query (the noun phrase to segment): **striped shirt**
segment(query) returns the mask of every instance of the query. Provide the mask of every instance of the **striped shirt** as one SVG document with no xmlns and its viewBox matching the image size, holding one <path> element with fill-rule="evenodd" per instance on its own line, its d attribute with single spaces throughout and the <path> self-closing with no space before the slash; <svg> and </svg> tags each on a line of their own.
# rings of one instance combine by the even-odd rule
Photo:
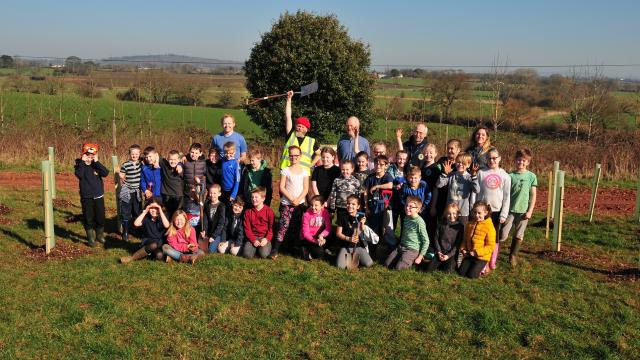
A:
<svg viewBox="0 0 640 360">
<path fill-rule="evenodd" d="M 140 162 L 135 163 L 130 160 L 128 160 L 122 164 L 120 168 L 120 173 L 125 176 L 125 183 L 132 189 L 139 189 L 140 187 L 141 171 L 141 167 L 142 163 Z"/>
</svg>

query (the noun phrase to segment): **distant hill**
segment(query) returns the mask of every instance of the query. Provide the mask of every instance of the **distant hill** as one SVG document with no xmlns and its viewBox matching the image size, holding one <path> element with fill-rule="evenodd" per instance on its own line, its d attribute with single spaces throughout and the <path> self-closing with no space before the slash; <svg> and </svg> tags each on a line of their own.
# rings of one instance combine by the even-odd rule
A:
<svg viewBox="0 0 640 360">
<path fill-rule="evenodd" d="M 99 61 L 102 64 L 128 64 L 147 65 L 151 65 L 159 67 L 165 67 L 178 66 L 183 64 L 187 64 L 192 66 L 202 68 L 231 67 L 240 67 L 244 65 L 244 62 L 239 61 L 214 59 L 172 54 L 166 54 L 162 55 L 138 55 L 106 58 Z"/>
</svg>

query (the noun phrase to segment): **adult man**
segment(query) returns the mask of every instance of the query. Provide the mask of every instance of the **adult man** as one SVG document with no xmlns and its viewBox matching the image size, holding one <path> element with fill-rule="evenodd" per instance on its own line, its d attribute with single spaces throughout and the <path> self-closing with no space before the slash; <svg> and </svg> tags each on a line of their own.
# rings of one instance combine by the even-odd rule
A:
<svg viewBox="0 0 640 360">
<path fill-rule="evenodd" d="M 247 145 L 244 137 L 239 133 L 233 131 L 236 125 L 235 118 L 229 114 L 224 114 L 221 119 L 221 123 L 223 131 L 212 137 L 211 146 L 217 148 L 220 159 L 224 158 L 224 152 L 223 148 L 224 144 L 230 141 L 234 142 L 236 147 L 235 158 L 239 163 L 244 163 L 246 159 L 247 149 Z"/>
<path fill-rule="evenodd" d="M 408 152 L 408 156 L 407 167 L 412 166 L 416 166 L 422 169 L 425 159 L 423 153 L 424 149 L 428 143 L 427 138 L 428 130 L 424 123 L 419 123 L 415 128 L 413 135 L 410 136 L 409 140 L 403 143 L 402 138 L 403 130 L 399 128 L 396 131 L 396 138 L 398 145 L 398 150 L 404 150 Z"/>
<path fill-rule="evenodd" d="M 299 163 L 301 167 L 305 168 L 308 173 L 311 174 L 311 168 L 320 158 L 320 146 L 314 138 L 306 135 L 311 126 L 308 118 L 304 117 L 297 118 L 295 122 L 295 129 L 293 128 L 292 115 L 292 103 L 293 91 L 288 91 L 285 109 L 285 127 L 287 134 L 287 139 L 281 156 L 280 165 L 281 170 L 291 165 L 288 148 L 291 146 L 298 146 L 301 150 L 301 158 Z"/>
<path fill-rule="evenodd" d="M 356 155 L 361 151 L 365 151 L 369 156 L 371 153 L 369 143 L 366 138 L 359 135 L 359 129 L 360 123 L 358 117 L 352 116 L 347 119 L 346 126 L 346 134 L 341 137 L 337 145 L 338 161 L 349 160 L 355 161 Z"/>
</svg>

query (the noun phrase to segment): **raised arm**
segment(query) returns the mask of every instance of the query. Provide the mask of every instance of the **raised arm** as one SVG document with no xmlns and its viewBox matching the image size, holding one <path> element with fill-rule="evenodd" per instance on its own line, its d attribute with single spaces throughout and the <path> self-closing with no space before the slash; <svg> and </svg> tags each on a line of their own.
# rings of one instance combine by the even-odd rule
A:
<svg viewBox="0 0 640 360">
<path fill-rule="evenodd" d="M 403 131 L 401 128 L 399 128 L 395 130 L 396 139 L 398 146 L 398 150 L 404 150 L 403 145 L 402 139 Z"/>
</svg>

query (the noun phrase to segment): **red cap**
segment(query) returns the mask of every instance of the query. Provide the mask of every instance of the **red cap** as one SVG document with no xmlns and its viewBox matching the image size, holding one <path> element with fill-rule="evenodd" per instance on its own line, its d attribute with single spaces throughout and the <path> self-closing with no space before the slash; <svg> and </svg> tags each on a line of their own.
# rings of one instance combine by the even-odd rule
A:
<svg viewBox="0 0 640 360">
<path fill-rule="evenodd" d="M 297 126 L 299 124 L 300 124 L 304 126 L 308 129 L 312 128 L 309 120 L 307 117 L 298 117 L 295 122 Z"/>
</svg>

